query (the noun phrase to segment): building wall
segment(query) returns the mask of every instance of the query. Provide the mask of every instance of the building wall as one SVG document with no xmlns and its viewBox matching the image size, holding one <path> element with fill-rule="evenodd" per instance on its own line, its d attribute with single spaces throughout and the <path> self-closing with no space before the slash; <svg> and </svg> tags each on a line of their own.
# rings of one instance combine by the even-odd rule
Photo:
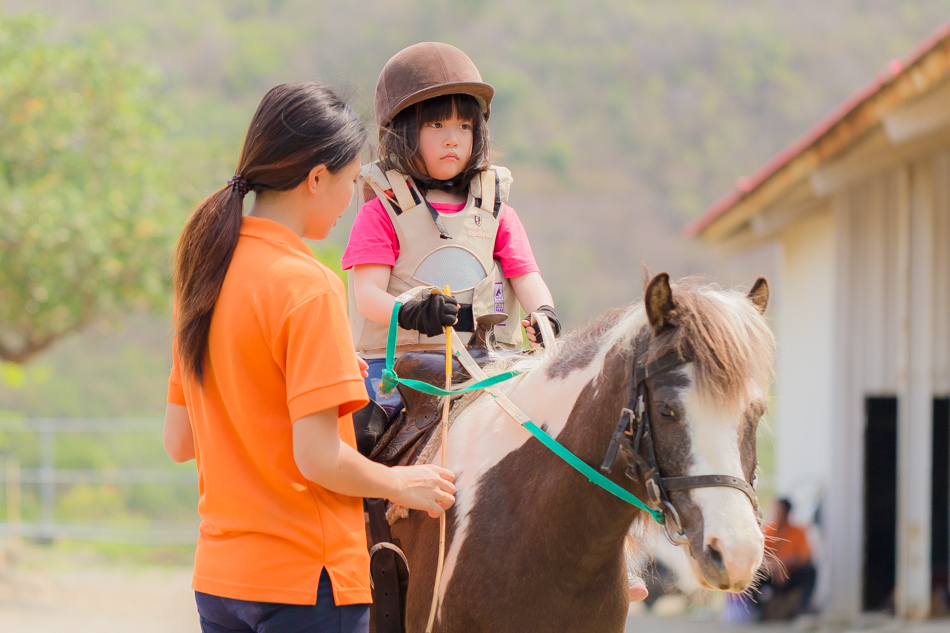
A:
<svg viewBox="0 0 950 633">
<path fill-rule="evenodd" d="M 933 397 L 950 391 L 950 252 L 950 153 L 945 152 L 920 158 L 872 176 L 833 195 L 833 316 L 832 405 L 822 395 L 814 402 L 824 410 L 812 417 L 817 439 L 827 431 L 816 428 L 831 416 L 831 452 L 828 472 L 827 527 L 831 556 L 832 615 L 850 617 L 859 611 L 862 566 L 864 402 L 868 396 L 892 396 L 898 398 L 898 552 L 896 601 L 899 614 L 909 618 L 923 618 L 929 610 L 930 484 Z M 809 317 L 791 323 L 790 340 L 801 346 L 814 324 Z M 803 277 L 809 265 L 811 277 L 821 273 L 800 257 L 787 260 L 786 276 Z M 806 383 L 805 375 L 779 381 Z M 802 375 L 805 370 L 795 364 L 789 370 Z M 806 247 L 799 245 L 794 252 L 807 253 Z M 805 231 L 804 222 L 794 231 Z M 817 239 L 825 244 L 824 231 Z M 817 362 L 810 371 L 821 371 Z"/>
<path fill-rule="evenodd" d="M 776 450 L 776 473 L 775 490 L 779 495 L 792 497 L 799 521 L 809 519 L 830 477 L 833 418 L 833 398 L 834 320 L 833 316 L 835 255 L 834 218 L 829 208 L 823 212 L 812 214 L 791 226 L 781 237 L 781 300 L 774 324 L 779 342 L 773 410 L 776 423 L 773 430 Z"/>
</svg>

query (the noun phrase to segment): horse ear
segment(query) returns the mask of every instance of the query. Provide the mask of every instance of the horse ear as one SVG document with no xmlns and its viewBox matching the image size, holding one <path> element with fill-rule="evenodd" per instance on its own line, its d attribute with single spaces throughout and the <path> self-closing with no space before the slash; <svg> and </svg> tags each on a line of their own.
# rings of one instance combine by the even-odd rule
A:
<svg viewBox="0 0 950 633">
<path fill-rule="evenodd" d="M 645 307 L 650 324 L 656 334 L 672 325 L 670 318 L 670 313 L 675 307 L 670 286 L 668 273 L 664 272 L 655 276 L 648 284 L 645 293 Z"/>
<path fill-rule="evenodd" d="M 757 308 L 760 313 L 764 313 L 767 307 L 770 295 L 767 281 L 765 277 L 758 277 L 748 295 L 748 297 Z"/>
</svg>

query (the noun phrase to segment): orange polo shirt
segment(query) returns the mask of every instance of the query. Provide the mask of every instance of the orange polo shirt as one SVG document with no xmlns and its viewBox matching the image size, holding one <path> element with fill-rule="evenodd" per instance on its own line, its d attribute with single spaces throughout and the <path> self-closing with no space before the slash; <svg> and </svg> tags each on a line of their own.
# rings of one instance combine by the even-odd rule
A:
<svg viewBox="0 0 950 633">
<path fill-rule="evenodd" d="M 244 217 L 240 237 L 212 316 L 204 385 L 182 375 L 176 354 L 169 382 L 168 401 L 188 408 L 195 442 L 200 497 L 198 507 L 201 518 L 192 585 L 195 590 L 222 597 L 289 604 L 315 604 L 321 570 L 327 568 L 337 605 L 371 603 L 362 499 L 335 494 L 304 478 L 293 459 L 292 421 L 327 408 L 339 407 L 339 434 L 343 442 L 356 447 L 351 413 L 368 402 L 351 337 L 343 282 L 317 260 L 302 239 L 284 225 L 262 218 Z"/>
<path fill-rule="evenodd" d="M 806 533 L 804 529 L 798 526 L 787 523 L 783 529 L 779 530 L 774 523 L 770 522 L 764 526 L 763 531 L 766 549 L 774 554 L 778 560 L 784 563 L 797 557 L 803 560 L 810 560 L 811 555 Z"/>
</svg>

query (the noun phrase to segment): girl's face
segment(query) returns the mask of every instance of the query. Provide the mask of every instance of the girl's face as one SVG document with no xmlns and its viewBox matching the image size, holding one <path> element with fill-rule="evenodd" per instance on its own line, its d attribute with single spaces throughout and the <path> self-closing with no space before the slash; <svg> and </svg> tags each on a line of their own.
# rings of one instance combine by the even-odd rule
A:
<svg viewBox="0 0 950 633">
<path fill-rule="evenodd" d="M 351 202 L 354 191 L 354 185 L 359 175 L 361 166 L 359 157 L 352 162 L 333 174 L 324 168 L 315 173 L 311 173 L 310 178 L 314 179 L 311 209 L 307 216 L 303 237 L 314 240 L 321 240 L 327 237 L 337 221 L 343 214 Z"/>
<path fill-rule="evenodd" d="M 456 113 L 452 118 L 425 124 L 419 132 L 419 151 L 426 173 L 432 178 L 438 180 L 449 180 L 463 171 L 471 158 L 474 138 L 472 121 L 460 119 Z"/>
</svg>

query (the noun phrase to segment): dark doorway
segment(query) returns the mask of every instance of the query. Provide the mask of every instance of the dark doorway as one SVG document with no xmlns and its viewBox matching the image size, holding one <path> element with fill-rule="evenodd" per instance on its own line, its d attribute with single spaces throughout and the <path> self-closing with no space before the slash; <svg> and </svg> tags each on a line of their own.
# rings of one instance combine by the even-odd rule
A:
<svg viewBox="0 0 950 633">
<path fill-rule="evenodd" d="M 931 551 L 932 589 L 944 598 L 946 604 L 947 589 L 950 584 L 948 569 L 950 565 L 950 398 L 935 398 L 933 404 L 932 521 L 931 532 L 932 536 Z"/>
<path fill-rule="evenodd" d="M 862 602 L 864 610 L 881 610 L 892 606 L 896 569 L 896 516 L 897 434 L 897 399 L 893 397 L 879 397 L 866 399 L 866 426 L 864 444 L 864 531 L 865 537 L 863 557 L 864 561 Z"/>
</svg>

